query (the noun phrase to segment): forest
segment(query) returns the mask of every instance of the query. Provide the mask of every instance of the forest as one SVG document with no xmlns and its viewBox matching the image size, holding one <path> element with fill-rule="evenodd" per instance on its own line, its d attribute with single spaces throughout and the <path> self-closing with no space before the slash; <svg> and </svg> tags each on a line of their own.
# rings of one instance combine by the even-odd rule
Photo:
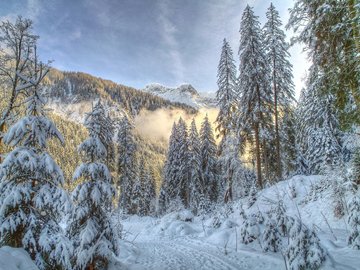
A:
<svg viewBox="0 0 360 270">
<path fill-rule="evenodd" d="M 360 117 L 360 2 L 352 0 L 295 0 L 287 23 L 283 22 L 275 6 L 271 3 L 266 12 L 266 22 L 262 25 L 253 7 L 247 5 L 241 16 L 238 47 L 235 54 L 227 39 L 223 39 L 217 70 L 216 106 L 218 111 L 215 123 L 206 115 L 199 126 L 194 119 L 199 115 L 198 109 L 179 102 L 173 102 L 140 90 L 79 72 L 64 72 L 51 67 L 52 61 L 42 62 L 38 54 L 38 36 L 34 32 L 33 21 L 19 16 L 14 20 L 3 20 L 0 25 L 0 87 L 2 95 L 0 108 L 0 263 L 13 248 L 21 248 L 28 260 L 23 268 L 5 268 L 12 269 L 315 269 L 358 269 L 360 242 Z M 160 109 L 180 110 L 194 118 L 190 121 L 181 117 L 174 122 L 168 142 L 148 140 L 136 131 L 136 117 L 143 111 L 153 112 Z M 302 44 L 311 65 L 307 73 L 305 86 L 297 100 L 289 48 L 295 44 Z M 51 106 L 76 106 L 82 106 L 79 122 L 57 113 Z M 285 29 L 294 33 L 291 39 L 285 35 Z"/>
</svg>

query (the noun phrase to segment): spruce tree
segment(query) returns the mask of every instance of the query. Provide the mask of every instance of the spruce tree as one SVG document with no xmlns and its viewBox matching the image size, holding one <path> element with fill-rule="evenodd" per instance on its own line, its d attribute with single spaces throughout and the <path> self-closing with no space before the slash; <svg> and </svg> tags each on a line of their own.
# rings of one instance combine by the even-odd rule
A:
<svg viewBox="0 0 360 270">
<path fill-rule="evenodd" d="M 218 192 L 219 188 L 217 171 L 216 146 L 212 128 L 207 115 L 206 115 L 202 123 L 200 133 L 201 145 L 200 150 L 201 156 L 202 178 L 202 185 L 207 198 L 213 203 L 217 201 L 218 197 Z"/>
<path fill-rule="evenodd" d="M 178 164 L 178 171 L 176 177 L 177 186 L 176 191 L 177 192 L 176 196 L 181 199 L 183 205 L 187 208 L 189 205 L 189 159 L 188 144 L 188 140 L 187 127 L 185 121 L 180 117 L 177 127 L 177 152 L 176 150 L 177 157 L 176 157 Z"/>
<path fill-rule="evenodd" d="M 253 9 L 249 6 L 247 6 L 242 16 L 240 27 L 240 44 L 239 51 L 240 65 L 239 69 L 240 73 L 238 78 L 240 95 L 239 100 L 239 113 L 237 126 L 242 137 L 251 142 L 255 142 L 255 153 L 257 177 L 257 183 L 260 188 L 263 186 L 262 169 L 261 144 L 267 140 L 269 120 L 271 121 L 269 104 L 271 104 L 271 90 L 269 86 L 268 66 L 258 17 L 254 15 Z M 267 157 L 265 152 L 264 157 Z"/>
<path fill-rule="evenodd" d="M 153 170 L 150 168 L 146 168 L 145 173 L 142 192 L 143 193 L 142 198 L 143 196 L 143 203 L 145 211 L 145 215 L 152 215 L 155 213 L 156 203 L 156 194 L 155 179 Z"/>
<path fill-rule="evenodd" d="M 320 245 L 320 241 L 316 234 L 305 226 L 302 222 L 298 220 L 291 226 L 290 233 L 289 244 L 285 252 L 285 255 L 288 260 L 288 264 L 290 269 L 319 269 L 323 263 L 326 259 L 326 253 L 322 246 Z"/>
<path fill-rule="evenodd" d="M 291 176 L 296 173 L 297 165 L 297 159 L 299 158 L 298 151 L 296 143 L 296 116 L 294 108 L 289 108 L 287 112 L 283 116 L 280 121 L 280 132 L 282 141 L 281 146 L 281 157 L 283 177 L 287 177 Z"/>
<path fill-rule="evenodd" d="M 350 200 L 348 206 L 349 213 L 348 220 L 348 224 L 350 228 L 350 233 L 348 239 L 348 244 L 355 249 L 360 249 L 360 202 L 359 195 L 355 193 Z"/>
<path fill-rule="evenodd" d="M 122 208 L 125 213 L 131 213 L 131 201 L 133 185 L 134 181 L 136 177 L 135 162 L 135 158 L 136 146 L 135 139 L 133 135 L 133 125 L 127 114 L 124 114 L 120 122 L 118 127 L 117 142 L 117 166 L 119 178 L 118 185 L 120 188 L 119 207 Z"/>
<path fill-rule="evenodd" d="M 275 221 L 271 219 L 267 219 L 266 224 L 265 222 L 265 227 L 262 238 L 262 247 L 265 252 L 270 251 L 272 252 L 276 252 L 280 251 L 281 247 L 281 240 L 279 232 Z"/>
<path fill-rule="evenodd" d="M 53 269 L 58 268 L 71 269 L 70 258 L 72 252 L 71 247 L 59 224 L 65 214 L 69 211 L 71 206 L 69 198 L 63 187 L 64 179 L 62 171 L 47 151 L 47 140 L 54 138 L 64 144 L 64 139 L 52 121 L 47 118 L 44 108 L 45 102 L 40 93 L 40 82 L 49 69 L 35 59 L 32 76 L 28 78 L 23 76 L 24 83 L 29 83 L 32 87 L 27 89 L 25 102 L 26 108 L 26 115 L 12 126 L 4 136 L 4 143 L 14 147 L 14 150 L 7 154 L 0 167 L 0 203 L 1 207 L 0 216 L 0 243 L 14 247 L 23 247 L 30 255 L 40 269 Z"/>
<path fill-rule="evenodd" d="M 106 146 L 103 144 L 101 139 L 103 135 L 98 123 L 102 118 L 103 112 L 100 106 L 94 106 L 92 112 L 87 115 L 85 125 L 89 132 L 89 136 L 78 148 L 79 153 L 82 157 L 83 163 L 74 171 L 73 181 L 82 180 L 80 184 L 73 191 L 72 196 L 75 206 L 74 210 L 71 217 L 71 223 L 69 227 L 69 233 L 73 240 L 75 248 L 74 256 L 75 268 L 102 269 L 106 268 L 112 256 L 117 256 L 119 252 L 117 233 L 114 228 L 108 210 L 115 195 L 115 190 L 111 183 L 111 175 L 109 170 L 105 164 L 107 156 Z"/>
<path fill-rule="evenodd" d="M 341 133 L 339 129 L 339 122 L 337 116 L 337 111 L 334 105 L 334 99 L 332 95 L 323 95 L 320 93 L 324 85 L 322 82 L 324 78 L 318 69 L 310 69 L 310 77 L 308 81 L 308 87 L 302 95 L 299 103 L 297 125 L 298 130 L 297 137 L 297 142 L 301 151 L 300 155 L 304 157 L 307 162 L 311 173 L 322 173 L 327 169 L 340 165 L 342 161 L 340 139 Z"/>
<path fill-rule="evenodd" d="M 265 23 L 263 31 L 265 36 L 264 41 L 266 55 L 271 73 L 271 80 L 273 99 L 273 103 L 275 134 L 276 156 L 276 168 L 277 178 L 281 179 L 283 172 L 281 146 L 286 143 L 281 135 L 280 117 L 289 113 L 291 104 L 295 100 L 294 95 L 294 88 L 292 70 L 292 66 L 289 60 L 290 55 L 288 51 L 289 46 L 285 39 L 286 37 L 284 31 L 281 29 L 282 23 L 278 12 L 275 8 L 273 4 L 271 4 L 266 13 L 267 22 Z"/>
<path fill-rule="evenodd" d="M 303 0 L 297 0 L 290 12 L 290 18 L 287 27 L 293 29 L 297 35 L 293 39 L 293 41 L 303 43 L 312 63 L 312 69 L 317 68 L 324 77 L 322 94 L 326 96 L 331 95 L 335 97 L 336 108 L 339 109 L 340 117 L 340 124 L 342 128 L 351 128 L 354 123 L 359 123 L 359 115 L 358 110 L 360 102 L 360 64 L 359 19 L 359 12 L 353 0 L 342 0 L 338 1 L 328 0 L 315 1 Z"/>
<path fill-rule="evenodd" d="M 175 197 L 176 182 L 177 164 L 178 161 L 176 156 L 177 146 L 177 125 L 175 121 L 172 128 L 171 135 L 169 139 L 169 148 L 167 153 L 167 157 L 165 162 L 163 179 L 160 191 L 159 198 L 159 213 L 165 213 L 170 203 L 171 198 Z"/>
<path fill-rule="evenodd" d="M 219 108 L 219 112 L 216 120 L 217 124 L 215 130 L 218 131 L 218 136 L 222 136 L 224 139 L 229 130 L 233 129 L 234 121 L 234 114 L 236 106 L 237 96 L 236 71 L 235 63 L 233 57 L 233 53 L 231 48 L 228 42 L 224 38 L 221 55 L 218 67 L 217 81 L 218 89 L 216 93 L 217 103 Z"/>
<path fill-rule="evenodd" d="M 189 203 L 190 207 L 195 214 L 197 213 L 200 207 L 202 200 L 204 196 L 204 192 L 201 180 L 202 174 L 202 170 L 200 144 L 200 140 L 198 132 L 196 126 L 194 118 L 191 124 L 188 141 L 189 151 L 189 168 L 190 172 L 189 185 L 190 192 L 189 193 Z"/>
<path fill-rule="evenodd" d="M 107 113 L 99 98 L 95 103 L 93 110 L 97 112 L 96 114 L 91 116 L 97 119 L 93 121 L 88 122 L 93 122 L 92 125 L 91 130 L 95 130 L 99 135 L 99 139 L 106 149 L 107 153 L 105 163 L 108 167 L 113 165 L 114 155 L 114 147 L 113 142 L 114 130 L 114 126 L 113 122 Z M 90 115 L 85 116 L 89 117 Z M 86 119 L 85 117 L 85 121 L 87 121 Z"/>
</svg>

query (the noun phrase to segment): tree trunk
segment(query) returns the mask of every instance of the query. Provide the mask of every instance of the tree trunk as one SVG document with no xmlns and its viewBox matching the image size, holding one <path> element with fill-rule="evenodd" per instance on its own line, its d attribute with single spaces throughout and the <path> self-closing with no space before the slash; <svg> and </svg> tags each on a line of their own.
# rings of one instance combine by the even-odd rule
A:
<svg viewBox="0 0 360 270">
<path fill-rule="evenodd" d="M 262 148 L 261 146 L 263 157 L 264 167 L 265 171 L 264 176 L 265 174 L 265 179 L 266 181 L 270 181 L 270 168 L 268 154 L 265 138 L 262 143 Z"/>
<path fill-rule="evenodd" d="M 257 180 L 258 187 L 261 188 L 263 187 L 262 182 L 261 165 L 261 159 L 260 146 L 259 129 L 259 123 L 256 123 L 255 126 L 254 131 L 255 129 L 255 136 L 256 150 L 255 148 L 256 153 L 254 154 L 256 154 Z"/>
<path fill-rule="evenodd" d="M 282 166 L 281 161 L 280 144 L 279 128 L 278 119 L 278 97 L 276 81 L 275 62 L 275 58 L 273 61 L 273 81 L 274 101 L 275 121 L 275 130 L 276 156 L 276 160 L 277 176 L 278 180 L 281 179 L 282 175 Z"/>
</svg>

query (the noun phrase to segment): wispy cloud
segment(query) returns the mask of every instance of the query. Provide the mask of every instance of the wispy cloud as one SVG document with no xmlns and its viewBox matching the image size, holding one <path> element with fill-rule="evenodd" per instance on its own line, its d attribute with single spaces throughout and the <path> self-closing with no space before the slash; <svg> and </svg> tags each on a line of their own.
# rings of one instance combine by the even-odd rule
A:
<svg viewBox="0 0 360 270">
<path fill-rule="evenodd" d="M 159 7 L 159 13 L 158 20 L 160 27 L 160 33 L 163 40 L 165 50 L 170 61 L 171 71 L 175 79 L 175 84 L 184 83 L 184 67 L 181 53 L 179 49 L 179 45 L 176 38 L 177 29 L 175 25 L 171 19 L 171 9 L 169 1 L 161 1 L 158 3 Z"/>
</svg>

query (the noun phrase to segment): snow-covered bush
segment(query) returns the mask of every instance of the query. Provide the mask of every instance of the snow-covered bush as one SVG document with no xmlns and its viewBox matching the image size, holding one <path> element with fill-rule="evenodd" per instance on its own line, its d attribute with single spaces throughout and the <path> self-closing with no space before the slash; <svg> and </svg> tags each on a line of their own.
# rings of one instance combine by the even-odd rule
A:
<svg viewBox="0 0 360 270">
<path fill-rule="evenodd" d="M 248 244 L 252 242 L 257 239 L 260 235 L 260 231 L 256 217 L 252 215 L 253 216 L 249 216 L 249 218 L 245 219 L 242 225 L 240 232 L 241 241 L 245 244 Z"/>
<path fill-rule="evenodd" d="M 268 218 L 265 224 L 265 228 L 262 237 L 262 247 L 264 251 L 268 251 L 277 252 L 280 250 L 281 246 L 281 240 L 279 232 L 277 226 L 276 222 L 272 219 Z"/>
<path fill-rule="evenodd" d="M 71 268 L 70 263 L 71 246 L 65 237 L 59 224 L 64 215 L 71 207 L 69 196 L 62 187 L 64 183 L 64 178 L 61 170 L 46 150 L 48 139 L 55 138 L 64 143 L 63 138 L 53 123 L 46 116 L 44 109 L 45 101 L 40 97 L 37 85 L 28 90 L 29 97 L 25 100 L 26 108 L 26 116 L 13 125 L 4 136 L 4 143 L 16 148 L 6 156 L 0 167 L 0 243 L 14 247 L 22 247 L 27 251 L 40 269 L 61 267 L 67 269 Z"/>
<path fill-rule="evenodd" d="M 293 270 L 308 269 L 318 269 L 326 259 L 326 253 L 322 246 L 320 245 L 320 241 L 315 232 L 309 229 L 298 219 L 293 225 L 290 230 L 289 244 L 286 250 L 285 255 L 288 261 L 289 269 Z"/>
<path fill-rule="evenodd" d="M 257 190 L 255 184 L 251 187 L 250 192 L 248 198 L 248 208 L 249 208 L 256 202 L 257 198 Z"/>
<path fill-rule="evenodd" d="M 286 215 L 286 210 L 284 206 L 284 204 L 282 200 L 279 200 L 275 208 L 273 209 L 272 210 L 276 224 L 277 227 L 280 234 L 280 235 L 285 236 L 288 234 L 289 227 L 288 226 L 288 219 Z"/>
</svg>

